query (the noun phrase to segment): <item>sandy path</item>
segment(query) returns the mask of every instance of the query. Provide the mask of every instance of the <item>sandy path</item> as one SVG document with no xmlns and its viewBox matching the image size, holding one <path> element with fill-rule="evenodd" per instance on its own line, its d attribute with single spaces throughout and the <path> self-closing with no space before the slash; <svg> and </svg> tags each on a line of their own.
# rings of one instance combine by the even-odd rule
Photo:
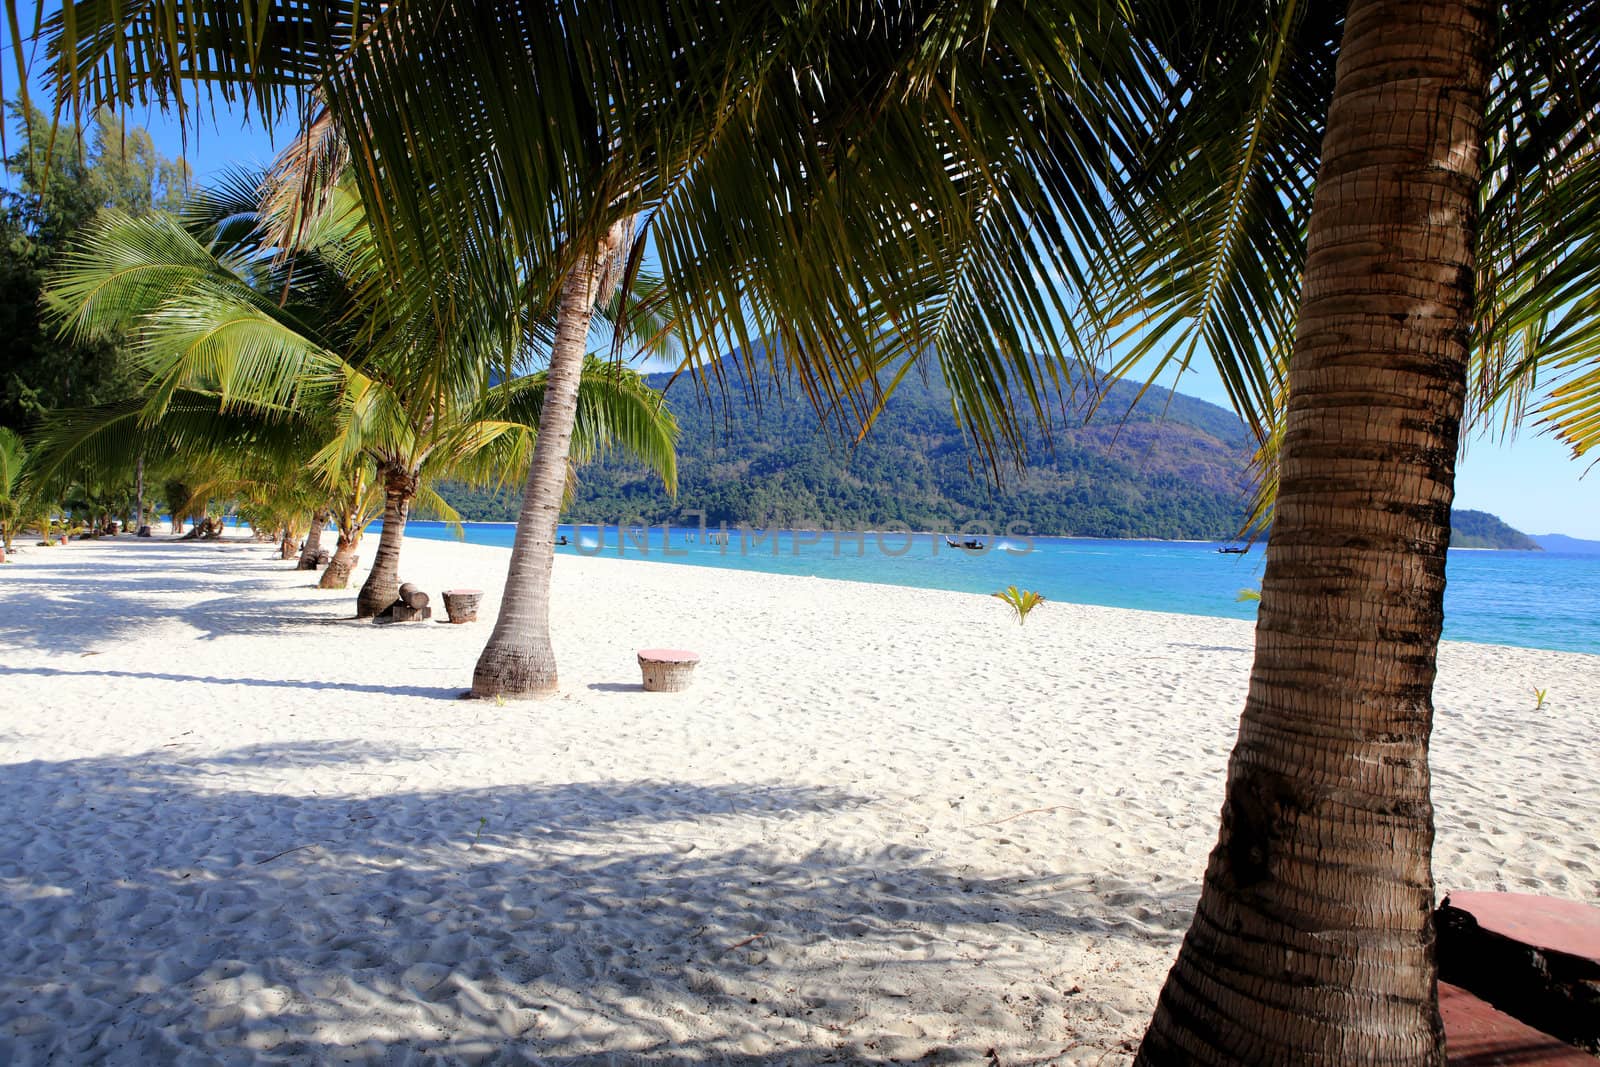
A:
<svg viewBox="0 0 1600 1067">
<path fill-rule="evenodd" d="M 262 547 L 124 540 L 26 552 L 0 578 L 0 1063 L 519 1062 L 556 1064 L 901 1062 L 1112 1064 L 1126 1061 L 1187 922 L 1220 804 L 1222 771 L 1244 691 L 1252 632 L 1246 623 L 1050 603 L 1020 629 L 988 597 L 608 560 L 559 560 L 556 597 L 563 693 L 537 705 L 458 701 L 489 625 L 377 627 L 346 620 L 354 595 L 320 592 Z M 1443 650 L 1436 749 L 1439 885 L 1600 898 L 1599 657 L 1452 643 Z M 480 584 L 492 619 L 505 551 L 414 539 L 403 573 L 428 588 Z M 694 687 L 681 695 L 640 693 L 634 648 L 686 644 L 705 656 Z M 1545 711 L 1532 712 L 1534 684 L 1551 692 Z"/>
</svg>

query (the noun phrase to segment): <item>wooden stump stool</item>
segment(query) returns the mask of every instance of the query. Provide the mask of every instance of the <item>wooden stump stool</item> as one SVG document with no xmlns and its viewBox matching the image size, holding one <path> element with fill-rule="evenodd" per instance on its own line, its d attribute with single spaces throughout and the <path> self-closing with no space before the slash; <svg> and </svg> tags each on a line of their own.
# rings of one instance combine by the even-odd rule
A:
<svg viewBox="0 0 1600 1067">
<path fill-rule="evenodd" d="M 643 676 L 643 687 L 646 691 L 659 692 L 681 691 L 689 686 L 693 671 L 700 658 L 696 652 L 676 649 L 648 649 L 637 652 Z"/>
<path fill-rule="evenodd" d="M 475 621 L 483 590 L 475 589 L 450 589 L 443 592 L 443 599 L 449 622 L 453 624 L 461 624 Z"/>
<path fill-rule="evenodd" d="M 378 624 L 385 624 L 428 620 L 432 614 L 427 593 L 411 583 L 402 583 L 399 588 L 398 599 L 374 617 L 373 621 Z"/>
</svg>

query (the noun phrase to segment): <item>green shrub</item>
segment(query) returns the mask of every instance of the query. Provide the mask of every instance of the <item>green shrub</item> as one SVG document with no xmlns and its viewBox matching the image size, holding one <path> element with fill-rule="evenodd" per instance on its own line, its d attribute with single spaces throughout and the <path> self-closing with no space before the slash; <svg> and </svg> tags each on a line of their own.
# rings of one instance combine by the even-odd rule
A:
<svg viewBox="0 0 1600 1067">
<path fill-rule="evenodd" d="M 1006 603 L 1015 611 L 1019 625 L 1024 624 L 1027 616 L 1033 609 L 1044 602 L 1045 598 L 1039 593 L 1027 590 L 1020 590 L 1013 584 L 1002 591 L 991 594 L 996 598 L 1000 599 Z"/>
</svg>

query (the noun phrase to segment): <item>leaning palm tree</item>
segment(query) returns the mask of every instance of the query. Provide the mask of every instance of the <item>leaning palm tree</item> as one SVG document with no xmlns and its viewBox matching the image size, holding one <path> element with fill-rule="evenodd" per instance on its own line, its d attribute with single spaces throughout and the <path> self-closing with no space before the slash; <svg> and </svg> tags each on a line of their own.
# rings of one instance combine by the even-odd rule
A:
<svg viewBox="0 0 1600 1067">
<path fill-rule="evenodd" d="M 1478 277 L 1483 180 L 1505 179 L 1501 201 L 1577 183 L 1551 178 L 1593 156 L 1599 22 L 1586 0 L 1546 4 L 1354 0 L 1341 22 L 1337 6 L 1038 3 L 1001 10 L 988 5 L 422 3 L 260 15 L 271 32 L 230 35 L 239 3 L 126 3 L 121 25 L 83 11 L 62 32 L 60 92 L 182 101 L 204 85 L 281 112 L 297 85 L 322 91 L 358 150 L 363 198 L 388 207 L 380 236 L 395 277 L 425 277 L 506 235 L 513 254 L 473 261 L 470 285 L 538 285 L 551 296 L 597 256 L 613 224 L 642 209 L 696 354 L 723 338 L 793 369 L 822 409 L 873 412 L 876 383 L 907 371 L 929 345 L 955 392 L 957 409 L 979 440 L 1004 446 L 1061 380 L 1063 347 L 1044 326 L 1080 296 L 1094 328 L 1119 319 L 1081 263 L 1130 272 L 1142 305 L 1207 324 L 1193 357 L 1218 359 L 1238 404 L 1264 429 L 1275 382 L 1270 352 L 1292 329 L 1279 502 L 1262 601 L 1251 689 L 1230 769 L 1222 829 L 1196 915 L 1141 1054 L 1147 1063 L 1442 1062 L 1431 953 L 1431 817 L 1426 758 L 1454 460 L 1477 305 L 1504 297 L 1530 329 L 1563 306 L 1557 261 L 1513 258 L 1503 273 L 1529 282 L 1497 293 Z M 1189 160 L 1219 176 L 1212 218 L 1268 218 L 1267 241 L 1302 253 L 1264 260 L 1234 229 L 1151 225 L 1130 174 L 1182 175 Z M 1205 150 L 1205 111 L 1184 154 L 1148 159 L 1179 104 L 1240 101 L 1210 94 L 1214 71 L 1300 106 L 1254 110 L 1231 161 Z M 1482 215 L 1546 235 L 1568 224 L 1593 234 L 1594 218 L 1551 196 L 1544 210 Z M 1138 265 L 1145 240 L 1169 266 L 1216 263 L 1207 283 L 1178 292 Z M 1243 177 L 1278 142 L 1296 147 L 1274 184 Z M 1305 83 L 1281 77 L 1293 44 L 1321 65 Z M 447 301 L 418 286 L 417 298 L 448 319 Z M 1285 28 L 1322 27 L 1283 43 Z"/>
<path fill-rule="evenodd" d="M 1319 1056 L 1375 1062 L 1437 1062 L 1442 1055 L 1433 984 L 1431 814 L 1427 753 L 1455 456 L 1471 363 L 1483 419 L 1500 397 L 1541 373 L 1562 375 L 1545 406 L 1561 431 L 1560 402 L 1598 404 L 1595 283 L 1600 279 L 1599 24 L 1583 4 L 1417 5 L 1357 4 L 1348 7 L 1276 5 L 1168 21 L 1151 34 L 1175 60 L 1175 109 L 1141 176 L 1153 185 L 1144 216 L 1128 219 L 1128 256 L 1110 276 L 1128 324 L 1144 336 L 1128 360 L 1169 346 L 1181 361 L 1200 349 L 1223 355 L 1235 401 L 1258 416 L 1266 481 L 1256 518 L 1273 522 L 1251 690 L 1229 772 L 1222 828 L 1192 928 L 1167 983 L 1141 1055 L 1146 1063 L 1294 1062 Z"/>
</svg>

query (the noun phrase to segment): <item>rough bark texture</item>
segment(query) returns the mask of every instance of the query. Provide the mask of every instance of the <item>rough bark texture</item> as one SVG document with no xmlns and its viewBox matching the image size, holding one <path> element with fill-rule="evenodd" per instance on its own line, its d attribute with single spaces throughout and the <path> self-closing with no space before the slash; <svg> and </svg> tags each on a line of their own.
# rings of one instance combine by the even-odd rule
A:
<svg viewBox="0 0 1600 1067">
<path fill-rule="evenodd" d="M 347 589 L 352 573 L 359 561 L 357 550 L 359 543 L 359 537 L 349 537 L 341 532 L 334 554 L 319 579 L 318 586 L 324 589 Z"/>
<path fill-rule="evenodd" d="M 597 287 L 597 265 L 592 257 L 581 260 L 563 285 L 555 343 L 552 348 L 545 399 L 499 615 L 489 640 L 476 665 L 472 691 L 474 696 L 532 697 L 551 692 L 557 688 L 557 668 L 549 634 L 549 592 L 555 537 L 565 483 L 581 373 Z"/>
<path fill-rule="evenodd" d="M 1433 824 L 1427 757 L 1450 511 L 1471 324 L 1476 201 L 1492 10 L 1486 3 L 1352 0 L 1349 10 L 1309 234 L 1308 260 L 1290 372 L 1289 408 L 1278 498 L 1259 610 L 1255 662 L 1237 744 L 1231 758 L 1219 840 L 1210 857 L 1195 918 L 1166 983 L 1138 1059 L 1141 1064 L 1443 1064 L 1445 1055 L 1436 998 L 1431 859 Z"/>
<path fill-rule="evenodd" d="M 326 524 L 332 516 L 331 508 L 319 508 L 314 511 L 311 523 L 300 554 L 297 569 L 302 570 L 311 570 L 315 569 L 321 548 L 320 542 Z"/>
<path fill-rule="evenodd" d="M 410 503 L 417 489 L 417 478 L 414 473 L 399 466 L 390 466 L 384 471 L 385 487 L 385 506 L 382 529 L 372 568 L 358 595 L 357 618 L 370 618 L 393 603 L 399 591 L 398 565 Z"/>
<path fill-rule="evenodd" d="M 284 560 L 297 559 L 299 554 L 299 547 L 288 527 L 282 531 L 282 538 L 280 544 L 280 558 Z"/>
</svg>

